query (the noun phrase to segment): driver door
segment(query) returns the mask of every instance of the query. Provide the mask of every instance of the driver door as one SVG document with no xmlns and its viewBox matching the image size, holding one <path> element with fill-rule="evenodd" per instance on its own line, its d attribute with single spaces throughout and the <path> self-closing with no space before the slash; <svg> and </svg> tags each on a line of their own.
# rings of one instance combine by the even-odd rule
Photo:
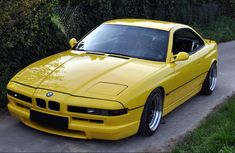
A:
<svg viewBox="0 0 235 153">
<path fill-rule="evenodd" d="M 193 30 L 186 28 L 178 30 L 174 33 L 173 40 L 172 55 L 176 55 L 180 52 L 186 52 L 190 55 L 188 60 L 171 63 L 171 66 L 170 66 L 173 71 L 172 78 L 171 76 L 170 82 L 171 86 L 169 92 L 166 94 L 171 98 L 169 98 L 167 106 L 174 108 L 181 104 L 183 102 L 188 98 L 192 96 L 200 90 L 200 86 L 203 80 L 203 77 L 201 68 L 201 56 L 199 52 L 201 50 L 204 48 L 204 42 Z"/>
</svg>

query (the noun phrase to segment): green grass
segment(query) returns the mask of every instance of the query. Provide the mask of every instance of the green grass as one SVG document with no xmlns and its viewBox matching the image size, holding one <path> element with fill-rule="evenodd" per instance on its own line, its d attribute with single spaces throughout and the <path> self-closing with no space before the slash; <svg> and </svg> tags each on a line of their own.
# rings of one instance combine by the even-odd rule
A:
<svg viewBox="0 0 235 153">
<path fill-rule="evenodd" d="M 228 153 L 235 153 L 235 97 L 232 97 L 223 104 L 218 110 L 213 113 L 199 125 L 200 126 L 193 131 L 188 133 L 184 139 L 173 149 L 173 153 L 196 152 L 206 152 L 211 153 L 209 152 Z"/>
<path fill-rule="evenodd" d="M 191 26 L 195 28 L 196 32 L 197 31 L 205 38 L 211 39 L 216 41 L 219 42 L 223 42 L 228 41 L 235 40 L 235 19 L 227 17 L 220 17 L 217 21 L 213 22 L 206 26 L 194 25 Z"/>
</svg>

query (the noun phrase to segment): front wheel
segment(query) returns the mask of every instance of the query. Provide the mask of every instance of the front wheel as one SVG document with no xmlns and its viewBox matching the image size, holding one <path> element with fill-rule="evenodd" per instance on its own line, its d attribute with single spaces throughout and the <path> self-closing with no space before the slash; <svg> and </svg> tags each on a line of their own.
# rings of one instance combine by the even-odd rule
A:
<svg viewBox="0 0 235 153">
<path fill-rule="evenodd" d="M 161 90 L 159 89 L 157 89 L 153 91 L 148 98 L 147 102 L 146 103 L 143 111 L 139 128 L 139 134 L 143 136 L 149 136 L 153 135 L 153 134 L 157 129 L 160 123 L 162 117 L 163 103 L 163 94 Z"/>
<path fill-rule="evenodd" d="M 209 95 L 212 94 L 215 89 L 217 81 L 217 67 L 216 63 L 213 63 L 210 69 L 204 82 L 202 87 L 201 94 L 205 95 Z"/>
</svg>

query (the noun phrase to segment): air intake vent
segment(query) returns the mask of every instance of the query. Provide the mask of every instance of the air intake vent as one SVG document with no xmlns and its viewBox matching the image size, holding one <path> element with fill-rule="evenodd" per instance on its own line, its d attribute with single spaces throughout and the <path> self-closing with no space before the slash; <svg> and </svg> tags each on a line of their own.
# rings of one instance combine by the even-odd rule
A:
<svg viewBox="0 0 235 153">
<path fill-rule="evenodd" d="M 36 101 L 37 106 L 41 108 L 46 108 L 46 101 L 43 99 L 41 99 L 37 98 Z"/>
<path fill-rule="evenodd" d="M 9 95 L 13 97 L 21 100 L 29 103 L 32 103 L 32 98 L 28 97 L 18 93 L 8 90 L 7 92 L 8 94 Z"/>
<path fill-rule="evenodd" d="M 49 108 L 49 109 L 57 111 L 61 110 L 60 109 L 60 104 L 58 102 L 50 101 L 49 102 L 49 106 L 48 104 Z"/>
</svg>

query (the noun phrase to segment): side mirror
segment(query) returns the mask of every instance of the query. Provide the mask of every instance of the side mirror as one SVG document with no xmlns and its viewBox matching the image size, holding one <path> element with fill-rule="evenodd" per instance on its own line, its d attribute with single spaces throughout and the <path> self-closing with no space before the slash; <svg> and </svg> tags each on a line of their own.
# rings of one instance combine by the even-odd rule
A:
<svg viewBox="0 0 235 153">
<path fill-rule="evenodd" d="M 174 62 L 179 61 L 184 61 L 189 59 L 189 54 L 185 52 L 180 52 L 176 55 L 174 55 Z"/>
<path fill-rule="evenodd" d="M 78 43 L 76 39 L 77 38 L 73 38 L 69 40 L 69 44 L 71 48 L 74 48 L 77 44 Z"/>
</svg>

